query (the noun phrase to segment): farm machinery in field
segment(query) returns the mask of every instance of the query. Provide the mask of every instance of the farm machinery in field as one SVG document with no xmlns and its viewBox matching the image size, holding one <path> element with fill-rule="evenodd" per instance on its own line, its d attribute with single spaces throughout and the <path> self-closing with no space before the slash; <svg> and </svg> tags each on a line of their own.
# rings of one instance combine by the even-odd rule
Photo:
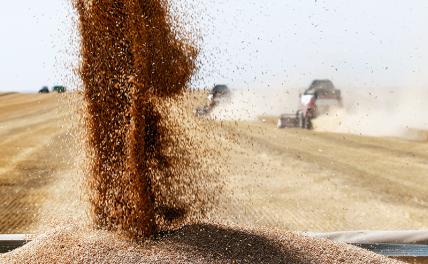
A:
<svg viewBox="0 0 428 264">
<path fill-rule="evenodd" d="M 305 90 L 303 94 L 300 94 L 300 106 L 296 113 L 288 114 L 282 114 L 277 121 L 277 128 L 298 127 L 306 129 L 313 129 L 312 120 L 323 114 L 327 113 L 333 107 L 342 107 L 342 102 L 341 91 L 337 89 L 330 80 L 314 80 L 311 84 L 309 88 Z"/>
<path fill-rule="evenodd" d="M 225 85 L 214 85 L 214 87 L 209 91 L 207 99 L 207 104 L 199 107 L 195 109 L 194 113 L 198 116 L 205 116 L 212 112 L 213 109 L 218 106 L 221 102 L 226 101 L 231 98 L 230 97 L 231 93 L 229 88 Z"/>
</svg>

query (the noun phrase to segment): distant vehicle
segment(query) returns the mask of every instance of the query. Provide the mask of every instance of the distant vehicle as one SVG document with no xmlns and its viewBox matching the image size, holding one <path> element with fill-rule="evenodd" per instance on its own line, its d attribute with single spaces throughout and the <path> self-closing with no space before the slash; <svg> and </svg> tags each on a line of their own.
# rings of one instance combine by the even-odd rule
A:
<svg viewBox="0 0 428 264">
<path fill-rule="evenodd" d="M 52 92 L 62 93 L 66 92 L 66 88 L 65 86 L 57 85 L 55 86 L 54 87 L 53 85 Z"/>
<path fill-rule="evenodd" d="M 49 93 L 50 92 L 48 87 L 46 86 L 42 87 L 38 92 L 39 93 Z"/>
<path fill-rule="evenodd" d="M 284 114 L 279 117 L 277 124 L 277 128 L 294 127 L 298 127 L 308 129 L 312 129 L 312 120 L 320 115 L 327 113 L 331 107 L 342 107 L 342 102 L 341 91 L 336 88 L 330 80 L 314 80 L 308 89 L 306 89 L 304 93 L 300 95 L 300 109 L 294 114 Z"/>
<path fill-rule="evenodd" d="M 210 112 L 224 100 L 230 98 L 231 93 L 230 90 L 227 85 L 222 84 L 220 85 L 216 85 L 212 88 L 208 94 L 208 101 L 206 105 L 202 106 L 199 107 L 195 109 L 195 113 L 197 116 L 201 116 L 209 114 Z"/>
</svg>

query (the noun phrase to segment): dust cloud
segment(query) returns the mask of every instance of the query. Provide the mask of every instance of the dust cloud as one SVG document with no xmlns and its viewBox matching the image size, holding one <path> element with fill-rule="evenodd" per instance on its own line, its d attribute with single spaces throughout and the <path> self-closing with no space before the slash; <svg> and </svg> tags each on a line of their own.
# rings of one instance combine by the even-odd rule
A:
<svg viewBox="0 0 428 264">
<path fill-rule="evenodd" d="M 295 112 L 298 107 L 298 98 L 299 90 L 295 89 L 282 88 L 278 87 L 271 87 L 269 88 L 239 89 L 232 89 L 231 98 L 223 100 L 213 111 L 211 114 L 211 118 L 222 120 L 255 120 L 261 116 L 274 115 L 276 116 L 286 112 Z"/>
<path fill-rule="evenodd" d="M 424 114 L 428 109 L 425 99 L 428 95 L 428 90 L 421 88 L 411 88 L 375 89 L 342 89 L 344 101 L 344 108 L 340 109 L 333 109 L 325 115 L 319 117 L 313 121 L 316 131 L 323 131 L 373 136 L 387 136 L 400 137 L 417 140 L 427 140 L 428 120 Z"/>
<path fill-rule="evenodd" d="M 349 88 L 337 87 L 342 90 L 344 108 L 333 108 L 327 113 L 312 121 L 316 131 L 326 132 L 345 133 L 370 136 L 385 136 L 400 137 L 415 140 L 428 140 L 428 120 L 423 113 L 428 112 L 428 105 L 424 102 L 428 95 L 428 90 L 421 88 Z M 284 113 L 294 113 L 299 107 L 299 94 L 305 89 L 278 87 L 266 87 L 268 88 L 232 89 L 231 97 L 222 101 L 211 113 L 211 118 L 221 120 L 255 120 L 263 116 L 271 116 L 276 117 Z"/>
</svg>

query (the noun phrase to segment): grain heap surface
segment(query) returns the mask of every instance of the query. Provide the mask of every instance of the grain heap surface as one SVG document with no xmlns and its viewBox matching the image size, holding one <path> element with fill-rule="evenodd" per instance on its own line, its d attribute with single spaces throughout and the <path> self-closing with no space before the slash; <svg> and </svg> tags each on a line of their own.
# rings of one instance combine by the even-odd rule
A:
<svg viewBox="0 0 428 264">
<path fill-rule="evenodd" d="M 341 244 L 336 244 L 330 241 L 309 238 L 292 233 L 261 230 L 254 230 L 206 224 L 189 225 L 174 233 L 157 240 L 150 240 L 140 244 L 127 240 L 112 233 L 104 231 L 94 231 L 77 229 L 72 226 L 55 230 L 37 239 L 12 253 L 3 256 L 4 263 L 157 263 L 321 263 L 401 263 L 352 246 Z"/>
</svg>

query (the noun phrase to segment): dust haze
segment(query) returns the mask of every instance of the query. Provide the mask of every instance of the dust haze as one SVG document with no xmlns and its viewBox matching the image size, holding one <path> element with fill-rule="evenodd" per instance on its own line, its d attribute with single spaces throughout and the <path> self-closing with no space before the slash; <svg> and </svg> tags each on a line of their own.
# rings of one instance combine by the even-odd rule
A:
<svg viewBox="0 0 428 264">
<path fill-rule="evenodd" d="M 428 96 L 428 90 L 421 88 L 392 88 L 394 89 L 381 88 L 377 89 L 342 89 L 344 101 L 344 107 L 341 109 L 333 109 L 328 113 L 314 120 L 314 126 L 317 131 L 323 131 L 374 136 L 387 136 L 402 137 L 410 139 L 427 140 L 428 121 L 424 114 L 428 109 L 424 99 Z"/>
<path fill-rule="evenodd" d="M 427 140 L 428 120 L 422 113 L 428 112 L 428 105 L 424 102 L 428 95 L 428 90 L 421 88 L 396 88 L 350 88 L 338 86 L 343 96 L 343 108 L 337 109 L 331 109 L 328 113 L 313 120 L 315 131 L 325 132 L 346 133 L 371 136 L 386 136 L 401 137 L 409 139 L 422 140 Z M 303 92 L 304 88 L 271 87 L 269 88 L 239 89 L 232 89 L 232 97 L 223 101 L 211 114 L 212 119 L 225 120 L 255 120 L 262 116 L 278 116 L 284 113 L 294 113 L 299 107 L 299 93 Z"/>
<path fill-rule="evenodd" d="M 299 89 L 290 89 L 282 87 L 271 87 L 269 88 L 233 89 L 232 87 L 231 98 L 223 101 L 219 106 L 215 108 L 211 114 L 211 118 L 222 120 L 256 120 L 258 117 L 268 115 L 279 115 L 284 112 L 295 112 L 298 107 L 298 101 Z"/>
</svg>

